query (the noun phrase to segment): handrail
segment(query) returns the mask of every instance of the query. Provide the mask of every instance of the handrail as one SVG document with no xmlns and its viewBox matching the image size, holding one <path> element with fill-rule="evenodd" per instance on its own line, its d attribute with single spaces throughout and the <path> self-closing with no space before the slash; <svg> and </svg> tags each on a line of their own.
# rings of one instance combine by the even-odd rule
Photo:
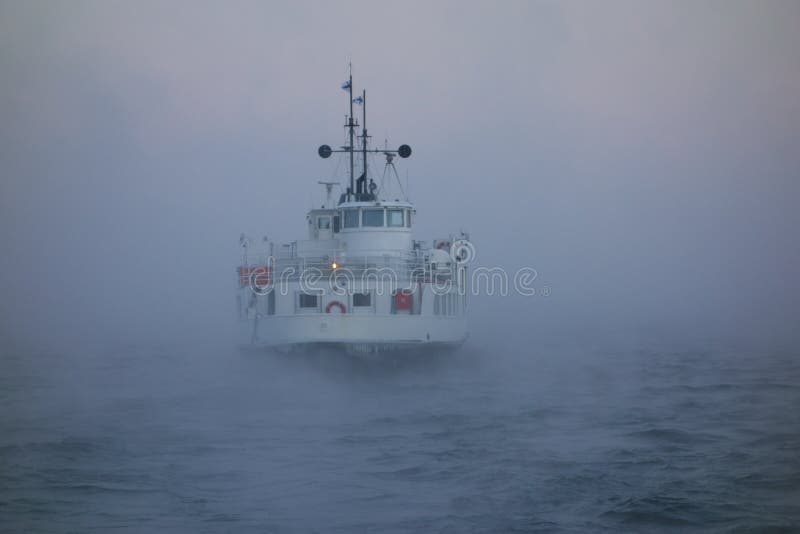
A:
<svg viewBox="0 0 800 534">
<path fill-rule="evenodd" d="M 243 266 L 251 268 L 262 266 L 270 267 L 275 279 L 282 278 L 288 280 L 298 279 L 302 275 L 310 272 L 319 273 L 327 277 L 335 270 L 361 277 L 374 275 L 379 278 L 384 275 L 394 275 L 400 280 L 428 280 L 432 278 L 442 279 L 454 275 L 456 266 L 454 261 L 449 267 L 433 269 L 430 264 L 425 262 L 425 255 L 420 251 L 387 255 L 365 255 L 351 256 L 347 255 L 299 256 L 284 255 L 276 257 L 263 256 L 243 258 Z M 337 266 L 333 268 L 334 261 Z"/>
</svg>

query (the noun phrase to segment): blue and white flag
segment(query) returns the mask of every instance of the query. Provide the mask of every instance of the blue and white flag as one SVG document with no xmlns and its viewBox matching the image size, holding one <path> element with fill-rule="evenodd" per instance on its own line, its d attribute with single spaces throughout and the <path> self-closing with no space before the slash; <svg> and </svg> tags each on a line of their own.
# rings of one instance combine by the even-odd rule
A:
<svg viewBox="0 0 800 534">
<path fill-rule="evenodd" d="M 364 101 L 363 97 L 361 96 L 357 96 L 357 97 L 353 99 L 353 102 L 358 105 L 362 105 Z"/>
<path fill-rule="evenodd" d="M 341 86 L 342 89 L 345 90 L 350 90 L 351 88 L 351 83 L 348 79 L 348 81 L 345 81 Z"/>
</svg>

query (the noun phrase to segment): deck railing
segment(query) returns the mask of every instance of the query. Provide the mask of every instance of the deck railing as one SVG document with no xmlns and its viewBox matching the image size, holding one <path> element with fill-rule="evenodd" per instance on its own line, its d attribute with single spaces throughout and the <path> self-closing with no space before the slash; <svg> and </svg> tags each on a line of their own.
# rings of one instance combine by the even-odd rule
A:
<svg viewBox="0 0 800 534">
<path fill-rule="evenodd" d="M 360 280 L 384 280 L 390 277 L 400 282 L 409 281 L 428 281 L 432 279 L 443 279 L 454 275 L 455 263 L 438 264 L 426 262 L 422 251 L 415 251 L 390 254 L 354 256 L 347 255 L 299 256 L 288 254 L 277 256 L 255 256 L 243 257 L 239 273 L 242 281 L 260 267 L 265 269 L 257 271 L 262 275 L 269 272 L 269 279 L 275 281 L 295 281 L 304 276 L 330 277 L 334 271 L 336 276 L 345 276 Z"/>
</svg>

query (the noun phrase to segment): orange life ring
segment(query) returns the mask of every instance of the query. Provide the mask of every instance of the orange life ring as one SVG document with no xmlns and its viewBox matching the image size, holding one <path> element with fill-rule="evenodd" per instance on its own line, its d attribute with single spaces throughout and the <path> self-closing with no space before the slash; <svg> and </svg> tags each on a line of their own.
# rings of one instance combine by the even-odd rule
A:
<svg viewBox="0 0 800 534">
<path fill-rule="evenodd" d="M 330 302 L 329 302 L 325 309 L 326 314 L 327 313 L 331 313 L 331 309 L 335 306 L 337 306 L 340 310 L 342 314 L 346 313 L 346 309 L 345 305 L 338 301 L 332 301 Z"/>
</svg>

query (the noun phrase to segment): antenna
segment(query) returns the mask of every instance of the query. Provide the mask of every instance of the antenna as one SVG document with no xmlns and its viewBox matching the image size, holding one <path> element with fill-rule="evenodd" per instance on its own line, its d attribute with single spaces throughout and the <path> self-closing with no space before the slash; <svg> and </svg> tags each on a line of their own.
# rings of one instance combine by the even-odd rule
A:
<svg viewBox="0 0 800 534">
<path fill-rule="evenodd" d="M 353 99 L 352 64 L 349 64 L 349 79 L 341 86 L 348 92 L 349 108 L 350 112 L 345 126 L 348 130 L 349 144 L 334 151 L 328 144 L 321 145 L 318 149 L 318 155 L 322 158 L 329 158 L 333 152 L 349 152 L 350 168 L 350 185 L 346 192 L 347 201 L 354 197 L 356 201 L 368 199 L 369 196 L 362 197 L 356 194 L 354 172 L 354 156 L 355 148 L 354 143 L 355 129 L 358 125 L 353 116 L 353 106 L 355 99 L 363 106 L 362 115 L 362 137 L 363 176 L 364 180 L 362 193 L 369 195 L 374 194 L 374 185 L 368 189 L 367 183 L 367 153 L 384 153 L 387 157 L 391 154 L 396 154 L 403 158 L 408 158 L 411 154 L 411 149 L 409 145 L 403 144 L 397 150 L 377 149 L 367 149 L 367 142 L 368 137 L 366 126 L 366 91 L 362 90 L 362 95 Z M 387 163 L 392 165 L 396 177 L 397 173 L 390 159 Z M 398 183 L 400 182 L 398 175 Z"/>
<path fill-rule="evenodd" d="M 386 162 L 384 170 L 384 178 L 388 170 L 391 169 L 390 175 L 393 173 L 402 194 L 408 200 L 407 194 L 402 184 L 393 160 L 396 154 L 390 151 L 386 151 L 382 153 L 386 156 Z"/>
<path fill-rule="evenodd" d="M 340 182 L 322 181 L 318 181 L 318 184 L 326 186 L 326 205 L 332 206 L 331 199 L 332 190 L 334 185 L 340 185 Z"/>
</svg>

